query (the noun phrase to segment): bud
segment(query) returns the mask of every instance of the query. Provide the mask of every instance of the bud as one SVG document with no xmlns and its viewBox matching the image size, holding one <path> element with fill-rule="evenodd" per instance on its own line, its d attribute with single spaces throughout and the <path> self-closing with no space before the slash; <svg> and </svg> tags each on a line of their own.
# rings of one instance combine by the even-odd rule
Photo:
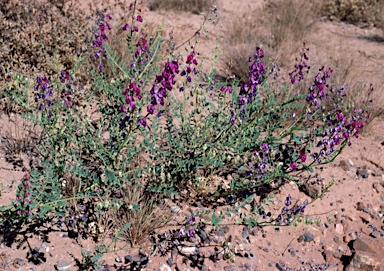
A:
<svg viewBox="0 0 384 271">
<path fill-rule="evenodd" d="M 235 158 L 235 163 L 238 164 L 241 160 L 241 158 L 238 154 Z"/>
</svg>

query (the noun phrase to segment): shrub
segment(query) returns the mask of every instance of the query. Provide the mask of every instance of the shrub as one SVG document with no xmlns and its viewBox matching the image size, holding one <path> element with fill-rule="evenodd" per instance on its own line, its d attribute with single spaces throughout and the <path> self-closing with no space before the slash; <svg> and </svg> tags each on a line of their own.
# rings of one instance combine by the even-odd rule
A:
<svg viewBox="0 0 384 271">
<path fill-rule="evenodd" d="M 203 212 L 192 213 L 183 224 L 172 224 L 180 228 L 170 235 L 165 234 L 158 246 L 176 245 L 196 234 L 201 234 L 200 216 L 209 214 L 212 219 L 204 224 L 219 225 L 222 220 L 252 202 L 251 208 L 236 223 L 251 227 L 257 225 L 292 225 L 308 205 L 308 200 L 293 206 L 288 194 L 284 207 L 277 213 L 266 212 L 266 201 L 253 202 L 253 198 L 263 188 L 271 189 L 289 180 L 302 183 L 299 173 L 333 161 L 354 137 L 358 137 L 368 113 L 365 109 L 356 109 L 350 118 L 346 118 L 344 87 L 337 88 L 328 84 L 333 69 L 322 67 L 314 75 L 306 94 L 294 94 L 295 86 L 303 84 L 309 70 L 308 49 L 304 46 L 287 81 L 278 81 L 278 72 L 275 66 L 267 67 L 264 62 L 264 51 L 258 46 L 249 58 L 249 71 L 247 77 L 241 81 L 235 78 L 230 82 L 217 82 L 215 72 L 204 74 L 197 49 L 191 40 L 185 55 L 173 50 L 172 43 L 161 37 L 161 28 L 153 35 L 147 34 L 143 26 L 143 18 L 136 0 L 131 7 L 133 21 L 123 26 L 130 58 L 124 59 L 108 45 L 112 16 L 103 10 L 97 13 L 89 48 L 72 70 L 61 70 L 56 81 L 51 81 L 48 76 L 36 76 L 33 86 L 26 83 L 26 88 L 33 93 L 35 106 L 19 103 L 26 111 L 24 117 L 43 128 L 43 141 L 38 146 L 42 167 L 33 169 L 25 175 L 18 188 L 16 200 L 12 204 L 1 209 L 6 219 L 1 222 L 5 230 L 17 230 L 26 225 L 45 223 L 64 227 L 85 237 L 109 234 L 115 240 L 123 238 L 133 245 L 139 244 L 142 238 L 167 222 L 170 218 L 159 216 L 157 221 L 153 219 L 156 205 L 176 194 L 185 202 L 200 200 L 211 208 Z M 92 90 L 84 92 L 76 79 L 77 70 L 82 63 L 90 63 L 88 73 L 92 80 Z M 93 257 L 87 253 L 86 258 L 93 262 L 109 249 L 102 247 Z M 219 205 L 228 207 L 220 215 L 213 211 Z M 108 223 L 119 218 L 123 218 L 120 223 Z M 13 102 L 26 100 L 21 97 Z M 318 197 L 327 191 L 328 186 Z M 334 106 L 323 106 L 328 103 Z"/>
<path fill-rule="evenodd" d="M 227 67 L 229 73 L 243 79 L 247 78 L 248 66 L 246 62 L 254 47 L 261 44 L 267 53 L 267 63 L 270 64 L 276 62 L 285 67 L 292 64 L 291 56 L 300 46 L 305 34 L 310 30 L 312 25 L 316 20 L 318 15 L 315 13 L 316 7 L 315 2 L 289 0 L 291 1 L 267 1 L 262 7 L 257 10 L 248 12 L 233 22 L 226 34 L 224 49 L 224 61 Z"/>
<path fill-rule="evenodd" d="M 322 1 L 321 11 L 323 15 L 328 17 L 331 20 L 337 20 L 349 23 L 356 24 L 363 26 L 377 26 L 382 27 L 383 21 L 382 13 L 384 4 L 384 0 L 342 0 L 334 1 L 329 0 L 325 1 Z"/>
<path fill-rule="evenodd" d="M 15 80 L 14 76 L 24 75 L 31 76 L 37 73 L 46 74 L 51 76 L 63 69 L 72 69 L 74 65 L 78 60 L 78 56 L 81 51 L 86 35 L 87 25 L 87 21 L 74 1 L 69 2 L 65 9 L 58 1 L 57 5 L 47 2 L 28 1 L 24 0 L 18 1 L 6 0 L 1 2 L 0 7 L 0 18 L 2 22 L 0 25 L 0 36 L 2 41 L 0 49 L 0 79 L 0 88 L 3 89 L 15 90 L 14 86 Z M 2 107 L 14 110 L 3 100 Z M 58 62 L 53 62 L 54 58 Z"/>
<path fill-rule="evenodd" d="M 150 10 L 164 9 L 165 10 L 175 10 L 187 12 L 191 12 L 196 14 L 200 14 L 200 13 L 209 11 L 212 6 L 213 2 L 214 1 L 206 0 L 157 0 L 149 2 L 149 6 Z"/>
</svg>

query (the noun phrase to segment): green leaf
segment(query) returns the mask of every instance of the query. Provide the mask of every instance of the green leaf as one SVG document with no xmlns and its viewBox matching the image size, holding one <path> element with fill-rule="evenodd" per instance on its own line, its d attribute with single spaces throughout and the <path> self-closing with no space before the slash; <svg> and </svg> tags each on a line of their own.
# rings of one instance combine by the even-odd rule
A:
<svg viewBox="0 0 384 271">
<path fill-rule="evenodd" d="M 213 213 L 211 217 L 211 221 L 214 226 L 216 226 L 220 223 L 222 219 L 214 213 Z"/>
</svg>

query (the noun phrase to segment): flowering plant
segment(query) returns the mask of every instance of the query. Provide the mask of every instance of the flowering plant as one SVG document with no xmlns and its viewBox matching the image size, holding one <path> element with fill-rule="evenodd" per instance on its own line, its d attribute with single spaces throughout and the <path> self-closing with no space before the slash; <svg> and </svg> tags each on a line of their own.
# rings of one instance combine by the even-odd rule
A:
<svg viewBox="0 0 384 271">
<path fill-rule="evenodd" d="M 75 78 L 76 70 L 61 70 L 59 82 L 53 83 L 46 77 L 36 77 L 34 89 L 36 107 L 29 106 L 27 117 L 43 128 L 44 140 L 39 146 L 41 167 L 32 169 L 20 186 L 14 208 L 7 208 L 10 224 L 49 222 L 64 225 L 83 234 L 105 233 L 110 225 L 102 225 L 103 218 L 116 217 L 123 210 L 139 210 L 143 203 L 124 196 L 126 190 L 141 187 L 138 192 L 156 196 L 158 202 L 177 193 L 184 201 L 203 200 L 212 205 L 212 210 L 219 204 L 228 206 L 228 212 L 237 212 L 241 205 L 251 202 L 255 194 L 260 194 L 263 187 L 272 187 L 279 181 L 292 180 L 300 184 L 300 173 L 313 170 L 313 167 L 331 162 L 359 133 L 369 115 L 365 109 L 355 109 L 349 120 L 342 106 L 347 87 L 338 88 L 327 84 L 333 69 L 320 67 L 306 93 L 292 95 L 297 85 L 305 83 L 304 79 L 309 71 L 308 49 L 305 45 L 287 82 L 279 81 L 280 71 L 277 65 L 268 68 L 264 62 L 264 51 L 258 46 L 249 60 L 249 74 L 245 81 L 235 77 L 219 82 L 213 68 L 211 73 L 204 70 L 197 46 L 190 41 L 186 56 L 176 51 L 172 40 L 166 40 L 160 35 L 161 29 L 153 35 L 145 33 L 139 2 L 131 4 L 132 20 L 119 27 L 127 36 L 130 57 L 123 59 L 108 46 L 108 35 L 113 17 L 102 11 L 98 12 L 88 50 L 82 56 L 80 64 L 88 62 L 93 81 L 90 89 L 86 90 Z M 308 201 L 292 208 L 289 195 L 280 214 L 265 213 L 262 202 L 253 205 L 240 223 L 247 226 L 262 225 L 266 223 L 289 224 L 304 211 Z M 194 237 L 198 230 L 197 214 L 193 214 L 178 232 L 180 238 Z M 131 221 L 125 221 L 115 232 L 117 237 L 127 233 Z M 213 214 L 211 223 L 217 226 L 226 214 Z"/>
</svg>

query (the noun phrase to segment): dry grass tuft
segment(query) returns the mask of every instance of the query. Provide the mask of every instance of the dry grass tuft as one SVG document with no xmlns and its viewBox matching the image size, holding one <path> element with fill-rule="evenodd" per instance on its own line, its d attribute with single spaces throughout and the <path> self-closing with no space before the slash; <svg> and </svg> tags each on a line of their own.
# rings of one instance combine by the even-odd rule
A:
<svg viewBox="0 0 384 271">
<path fill-rule="evenodd" d="M 142 186 L 136 186 L 132 185 L 123 189 L 124 198 L 123 199 L 124 203 L 118 211 L 117 219 L 115 222 L 119 229 L 122 229 L 121 238 L 131 243 L 132 247 L 139 245 L 148 238 L 148 236 L 156 230 L 165 226 L 168 221 L 166 215 L 159 213 L 157 206 L 159 198 L 149 193 L 145 193 Z M 127 223 L 131 223 L 129 227 L 127 227 Z"/>
<path fill-rule="evenodd" d="M 234 75 L 238 78 L 246 78 L 248 74 L 248 66 L 247 60 L 254 52 L 256 45 L 263 48 L 269 61 L 266 63 L 276 62 L 284 67 L 290 63 L 293 53 L 298 51 L 303 41 L 304 35 L 310 30 L 312 25 L 317 18 L 317 15 L 314 10 L 315 3 L 300 0 L 278 1 L 273 1 L 269 0 L 261 9 L 250 12 L 233 21 L 233 23 L 226 34 L 226 43 L 224 46 L 224 61 L 229 73 Z"/>
<path fill-rule="evenodd" d="M 207 0 L 152 0 L 149 5 L 149 9 L 153 11 L 154 10 L 162 9 L 163 10 L 174 10 L 194 13 L 195 14 L 199 14 L 203 12 L 205 12 L 211 8 L 213 4 L 213 1 Z"/>
</svg>

